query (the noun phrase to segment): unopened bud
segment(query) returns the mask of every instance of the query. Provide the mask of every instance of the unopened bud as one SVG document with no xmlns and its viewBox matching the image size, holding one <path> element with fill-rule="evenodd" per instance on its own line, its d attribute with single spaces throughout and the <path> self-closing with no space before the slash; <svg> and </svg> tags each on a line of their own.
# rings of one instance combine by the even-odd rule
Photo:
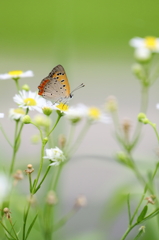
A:
<svg viewBox="0 0 159 240">
<path fill-rule="evenodd" d="M 27 167 L 28 168 L 24 171 L 28 174 L 31 174 L 34 170 L 33 166 L 31 165 L 33 164 L 28 164 Z"/>
<path fill-rule="evenodd" d="M 22 90 L 29 91 L 30 89 L 30 87 L 26 84 L 22 86 Z"/>
<path fill-rule="evenodd" d="M 3 209 L 3 212 L 6 218 L 9 219 L 11 218 L 11 213 L 9 209 L 9 207 L 8 209 L 7 207 Z"/>
<path fill-rule="evenodd" d="M 22 122 L 25 124 L 30 124 L 31 123 L 31 119 L 29 115 L 25 115 L 22 119 Z"/>
</svg>

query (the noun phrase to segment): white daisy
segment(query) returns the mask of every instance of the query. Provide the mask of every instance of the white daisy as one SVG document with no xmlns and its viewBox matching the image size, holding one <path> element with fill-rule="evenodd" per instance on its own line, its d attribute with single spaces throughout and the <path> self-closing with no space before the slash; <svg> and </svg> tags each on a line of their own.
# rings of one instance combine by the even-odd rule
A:
<svg viewBox="0 0 159 240">
<path fill-rule="evenodd" d="M 26 91 L 22 90 L 23 91 L 19 91 L 19 94 L 16 94 L 13 98 L 14 101 L 18 104 L 20 108 L 32 110 L 37 110 L 37 111 L 42 113 L 42 105 L 44 101 L 44 98 L 43 98 L 37 94 L 37 92 Z"/>
<path fill-rule="evenodd" d="M 72 123 L 76 123 L 78 122 L 83 118 L 87 116 L 87 112 L 88 108 L 83 104 L 80 104 L 75 107 L 70 107 L 66 113 L 66 115 L 65 115 L 67 119 L 69 119 Z"/>
<path fill-rule="evenodd" d="M 4 80 L 7 79 L 16 79 L 28 77 L 33 77 L 34 75 L 32 71 L 30 70 L 29 70 L 25 72 L 24 72 L 20 70 L 15 70 L 17 71 L 11 71 L 7 73 L 1 74 L 0 75 L 0 79 Z"/>
<path fill-rule="evenodd" d="M 18 120 L 25 115 L 25 111 L 21 108 L 16 108 L 18 109 L 11 108 L 9 111 L 9 118 L 10 118 L 14 120 Z"/>
<path fill-rule="evenodd" d="M 129 44 L 131 44 L 129 45 L 135 48 L 144 48 L 148 49 L 152 52 L 159 52 L 159 38 L 154 37 L 150 36 L 144 38 L 136 37 L 130 40 Z"/>
<path fill-rule="evenodd" d="M 65 161 L 66 159 L 65 155 L 63 154 L 63 150 L 62 152 L 58 147 L 54 147 L 56 148 L 46 149 L 46 156 L 44 156 L 45 159 L 49 159 L 51 163 L 50 166 L 57 166 L 61 163 Z"/>
<path fill-rule="evenodd" d="M 109 117 L 103 112 L 98 108 L 96 107 L 89 107 L 87 111 L 87 115 L 88 119 L 92 122 L 99 122 L 106 123 L 110 123 L 111 121 L 110 117 Z"/>
</svg>

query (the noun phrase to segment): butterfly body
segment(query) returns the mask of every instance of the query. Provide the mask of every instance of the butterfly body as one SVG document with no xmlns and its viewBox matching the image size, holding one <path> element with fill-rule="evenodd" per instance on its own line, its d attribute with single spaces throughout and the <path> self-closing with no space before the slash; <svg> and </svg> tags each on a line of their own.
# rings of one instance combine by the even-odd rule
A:
<svg viewBox="0 0 159 240">
<path fill-rule="evenodd" d="M 59 101 L 64 101 L 70 98 L 72 98 L 73 95 L 72 94 L 70 91 L 70 87 L 64 68 L 61 66 L 63 65 L 58 65 L 52 69 L 48 76 L 43 79 L 38 87 L 39 91 L 38 94 L 47 99 Z M 84 87 L 84 84 L 81 84 L 77 89 L 81 87 Z"/>
</svg>

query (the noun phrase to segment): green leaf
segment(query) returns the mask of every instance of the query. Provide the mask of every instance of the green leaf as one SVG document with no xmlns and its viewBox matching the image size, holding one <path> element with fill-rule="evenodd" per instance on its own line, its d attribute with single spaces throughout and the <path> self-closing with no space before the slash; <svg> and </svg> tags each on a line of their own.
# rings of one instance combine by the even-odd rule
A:
<svg viewBox="0 0 159 240">
<path fill-rule="evenodd" d="M 2 226 L 5 229 L 6 233 L 5 234 L 8 239 L 11 240 L 12 239 L 12 240 L 17 240 L 12 236 L 12 234 L 9 232 L 9 230 L 5 227 L 5 225 L 0 221 L 0 223 Z M 10 235 L 8 236 L 8 235 Z M 9 237 L 10 236 L 10 237 Z"/>
<path fill-rule="evenodd" d="M 38 213 L 37 213 L 30 225 L 26 234 L 25 240 L 27 239 L 32 228 L 38 216 Z"/>
<path fill-rule="evenodd" d="M 147 221 L 147 220 L 152 218 L 159 214 L 159 209 L 156 209 L 156 210 L 143 219 L 142 222 Z"/>
<path fill-rule="evenodd" d="M 146 205 L 141 212 L 137 219 L 137 223 L 140 223 L 144 218 L 147 212 L 148 208 L 148 206 Z"/>
</svg>

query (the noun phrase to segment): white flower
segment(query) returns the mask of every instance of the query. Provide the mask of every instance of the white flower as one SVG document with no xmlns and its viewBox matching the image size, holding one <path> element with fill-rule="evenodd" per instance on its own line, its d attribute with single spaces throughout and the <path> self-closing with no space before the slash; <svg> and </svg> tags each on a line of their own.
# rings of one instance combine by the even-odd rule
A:
<svg viewBox="0 0 159 240">
<path fill-rule="evenodd" d="M 129 45 L 135 48 L 144 48 L 148 49 L 152 52 L 159 52 L 159 38 L 151 37 L 153 36 L 149 36 L 144 38 L 136 37 L 130 40 L 129 44 L 131 44 Z"/>
<path fill-rule="evenodd" d="M 66 113 L 66 115 L 65 115 L 67 119 L 68 119 L 74 123 L 78 122 L 79 121 L 84 117 L 86 117 L 88 108 L 83 104 L 80 104 L 75 107 L 70 107 Z"/>
<path fill-rule="evenodd" d="M 7 79 L 12 79 L 10 78 L 15 79 L 27 77 L 33 77 L 34 75 L 32 71 L 30 70 L 29 70 L 25 72 L 24 72 L 20 70 L 15 70 L 17 71 L 11 71 L 9 72 L 10 73 L 0 74 L 0 79 L 4 80 Z"/>
<path fill-rule="evenodd" d="M 9 192 L 11 187 L 9 180 L 5 174 L 1 173 L 0 174 L 0 203 L 2 203 L 5 199 L 5 198 Z"/>
<path fill-rule="evenodd" d="M 13 98 L 14 101 L 18 104 L 20 108 L 32 110 L 37 110 L 37 111 L 42 113 L 42 103 L 43 105 L 44 98 L 43 98 L 36 93 L 38 92 L 25 91 L 23 90 L 18 93 L 20 94 L 16 94 Z"/>
<path fill-rule="evenodd" d="M 12 108 L 9 110 L 9 118 L 13 119 L 14 120 L 18 120 L 25 115 L 25 111 L 23 109 L 19 108 L 16 109 Z"/>
<path fill-rule="evenodd" d="M 50 166 L 58 166 L 58 165 L 66 160 L 66 158 L 62 151 L 57 147 L 49 149 L 46 149 L 46 156 L 44 156 L 45 159 L 49 159 L 51 163 Z"/>
<path fill-rule="evenodd" d="M 4 113 L 0 113 L 0 118 L 4 118 Z"/>
<path fill-rule="evenodd" d="M 151 56 L 151 51 L 149 49 L 145 48 L 136 48 L 135 50 L 134 57 L 139 61 L 145 61 L 150 60 Z"/>
<path fill-rule="evenodd" d="M 88 119 L 92 122 L 99 122 L 106 123 L 106 124 L 111 122 L 110 116 L 109 118 L 104 112 L 102 112 L 99 108 L 95 107 L 89 107 L 87 111 L 87 115 Z"/>
</svg>

